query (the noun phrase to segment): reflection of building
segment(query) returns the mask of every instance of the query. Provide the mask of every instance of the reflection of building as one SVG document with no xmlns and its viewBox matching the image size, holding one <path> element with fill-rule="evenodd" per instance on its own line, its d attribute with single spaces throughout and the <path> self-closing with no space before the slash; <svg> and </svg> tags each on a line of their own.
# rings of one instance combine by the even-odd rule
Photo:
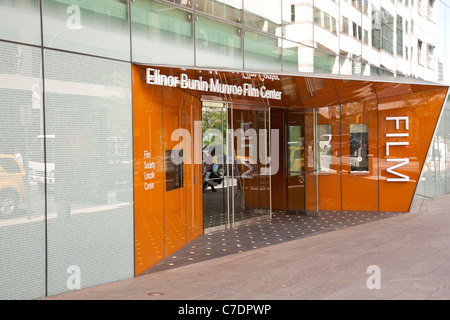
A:
<svg viewBox="0 0 450 320">
<path fill-rule="evenodd" d="M 24 170 L 12 177 L 1 172 L 2 186 L 12 182 L 26 186 L 28 193 L 16 207 L 0 217 L 0 290 L 0 298 L 35 298 L 137 276 L 208 230 L 234 227 L 251 219 L 270 218 L 277 210 L 291 213 L 328 210 L 375 211 L 409 211 L 413 197 L 428 196 L 450 191 L 448 175 L 450 138 L 448 126 L 434 129 L 441 110 L 443 123 L 450 120 L 450 111 L 441 109 L 446 87 L 433 82 L 448 81 L 448 30 L 439 26 L 450 19 L 450 8 L 443 1 L 325 0 L 133 0 L 65 1 L 60 0 L 22 1 L 0 3 L 0 154 L 12 156 L 17 151 L 23 156 Z M 208 131 L 217 134 L 218 149 L 225 153 L 213 161 L 216 191 L 201 190 L 204 168 L 199 150 L 213 139 L 196 135 Z M 0 192 L 0 197 L 9 209 L 14 198 Z M 178 156 L 187 162 L 174 163 L 172 150 L 182 150 Z M 146 81 L 158 75 L 158 82 Z M 241 141 L 241 150 L 232 142 Z"/>
<path fill-rule="evenodd" d="M 316 71 L 320 72 L 370 76 L 403 76 L 420 78 L 432 81 L 437 81 L 436 71 L 437 67 L 435 50 L 437 43 L 438 4 L 434 1 L 402 2 L 393 3 L 389 1 L 369 0 L 350 1 L 312 0 L 295 1 L 291 0 L 291 22 L 285 27 L 287 39 L 303 44 L 302 45 L 286 42 L 284 48 L 298 48 L 298 70 L 306 72 Z"/>
</svg>

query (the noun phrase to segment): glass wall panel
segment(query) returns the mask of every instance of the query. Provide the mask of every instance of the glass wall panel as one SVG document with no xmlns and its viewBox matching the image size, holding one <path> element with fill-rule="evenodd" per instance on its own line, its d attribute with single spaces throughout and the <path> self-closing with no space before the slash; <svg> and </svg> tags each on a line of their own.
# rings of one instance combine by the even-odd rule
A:
<svg viewBox="0 0 450 320">
<path fill-rule="evenodd" d="M 281 64 L 282 60 L 281 53 L 281 40 L 277 38 L 246 30 L 244 40 L 244 68 L 248 69 L 263 70 L 281 70 Z"/>
<path fill-rule="evenodd" d="M 197 16 L 196 25 L 196 61 L 197 66 L 217 67 L 243 68 L 242 38 L 242 29 L 237 27 L 233 26 L 200 16 Z"/>
<path fill-rule="evenodd" d="M 333 54 L 321 51 L 316 49 L 314 52 L 314 72 L 323 73 L 329 73 L 338 74 L 339 72 L 339 57 Z"/>
<path fill-rule="evenodd" d="M 232 206 L 233 212 L 232 223 L 268 214 L 269 212 L 269 181 L 268 176 L 270 163 L 267 161 L 269 154 L 269 123 L 267 110 L 263 109 L 249 108 L 245 106 L 233 105 L 232 113 L 228 114 L 233 130 L 233 147 L 232 152 L 234 153 L 232 163 L 236 163 L 233 169 L 232 175 L 234 188 L 230 188 L 233 194 L 232 199 Z"/>
<path fill-rule="evenodd" d="M 381 0 L 372 0 L 368 7 L 368 15 L 367 19 L 369 20 L 368 26 L 369 32 L 368 46 L 362 46 L 362 58 L 366 60 L 371 70 L 368 75 L 378 75 L 378 69 L 381 64 L 381 55 L 380 51 L 381 45 Z M 365 17 L 363 14 L 363 20 Z"/>
<path fill-rule="evenodd" d="M 222 19 L 232 21 L 237 23 L 241 23 L 242 19 L 241 15 L 242 13 L 242 0 L 223 0 L 219 1 L 215 0 L 196 0 L 195 6 L 196 10 L 197 10 Z"/>
<path fill-rule="evenodd" d="M 339 16 L 339 2 L 334 2 L 326 0 L 315 0 L 314 3 L 313 17 L 314 23 L 314 46 L 328 52 L 339 53 L 339 33 L 338 35 L 340 17 Z"/>
<path fill-rule="evenodd" d="M 423 185 L 423 189 L 424 193 L 422 195 L 426 197 L 434 197 L 436 194 L 436 185 L 435 176 L 436 172 L 434 164 L 435 164 L 433 158 L 433 151 L 436 141 L 435 143 L 435 138 L 433 138 L 432 146 L 426 158 L 421 181 Z"/>
<path fill-rule="evenodd" d="M 37 45 L 41 45 L 40 5 L 40 0 L 23 0 L 19 1 L 15 0 L 3 0 L 0 4 L 0 39 L 8 40 L 27 43 Z"/>
<path fill-rule="evenodd" d="M 194 65 L 194 55 L 193 14 L 155 1 L 137 0 L 132 3 L 132 60 L 135 62 L 148 63 L 190 65 Z"/>
<path fill-rule="evenodd" d="M 130 35 L 128 17 L 128 5 L 126 1 L 116 0 L 87 1 L 81 0 L 69 1 L 59 0 L 43 0 L 43 9 L 44 46 L 95 55 L 126 60 L 130 60 Z"/>
<path fill-rule="evenodd" d="M 281 36 L 281 0 L 244 0 L 244 20 L 245 26 L 249 27 L 265 32 Z"/>
<path fill-rule="evenodd" d="M 130 64 L 96 58 L 47 50 L 45 54 L 45 68 L 46 134 L 48 147 L 46 161 L 48 177 L 53 178 L 47 194 L 48 212 L 47 232 L 48 236 L 48 294 L 52 295 L 75 288 L 78 282 L 81 288 L 132 277 L 134 268 L 133 197 L 131 77 Z"/>
<path fill-rule="evenodd" d="M 340 12 L 340 22 L 339 45 L 339 54 L 347 59 L 354 60 L 361 59 L 362 51 L 363 36 L 362 1 L 339 1 Z M 315 33 L 315 42 L 318 41 Z M 349 71 L 343 74 L 350 74 Z"/>
<path fill-rule="evenodd" d="M 435 170 L 436 188 L 436 195 L 440 195 L 445 193 L 445 181 L 446 159 L 447 150 L 446 148 L 445 125 L 445 112 L 441 118 L 440 123 L 437 129 L 435 141 L 432 151 L 433 153 L 433 158 Z"/>
<path fill-rule="evenodd" d="M 445 125 L 446 145 L 446 172 L 445 170 L 446 178 L 446 193 L 450 193 L 450 110 L 445 110 L 444 113 Z M 447 103 L 448 106 L 450 103 Z"/>
<path fill-rule="evenodd" d="M 282 50 L 283 60 L 283 70 L 290 71 L 299 71 L 299 48 L 301 45 L 297 43 L 286 40 L 282 40 L 283 46 Z"/>
<path fill-rule="evenodd" d="M 300 3 L 298 0 L 288 0 L 290 1 L 283 0 L 282 5 L 282 13 L 283 35 L 286 39 L 301 43 L 307 45 L 313 45 L 313 32 L 314 27 L 313 18 L 313 0 L 305 0 Z"/>
<path fill-rule="evenodd" d="M 45 203 L 43 183 L 45 166 L 34 167 L 33 163 L 43 163 L 44 155 L 43 145 L 37 144 L 37 137 L 43 134 L 43 115 L 41 65 L 41 50 L 23 45 L 0 42 L 0 212 L 0 299 L 32 299 L 45 296 Z M 20 57 L 16 55 L 18 51 L 22 53 Z"/>
<path fill-rule="evenodd" d="M 341 143 L 340 134 L 341 130 L 340 125 L 340 106 L 333 106 L 331 107 L 324 107 L 316 109 L 316 126 L 315 130 L 316 144 L 315 148 L 316 170 L 319 175 L 318 184 L 320 198 L 319 203 L 320 210 L 341 210 Z"/>
</svg>

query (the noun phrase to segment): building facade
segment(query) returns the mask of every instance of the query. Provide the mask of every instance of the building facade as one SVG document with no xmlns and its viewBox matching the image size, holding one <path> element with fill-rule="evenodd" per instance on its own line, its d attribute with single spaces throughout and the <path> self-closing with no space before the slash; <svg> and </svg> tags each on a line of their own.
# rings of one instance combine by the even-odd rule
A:
<svg viewBox="0 0 450 320">
<path fill-rule="evenodd" d="M 414 199 L 450 192 L 450 104 L 446 100 L 450 70 L 449 60 L 450 8 L 449 0 L 266 0 L 158 0 L 95 0 L 8 0 L 0 2 L 0 254 L 0 299 L 33 299 L 137 276 L 208 230 L 233 227 L 249 219 L 271 218 L 273 212 L 297 213 L 329 210 L 409 212 Z"/>
</svg>

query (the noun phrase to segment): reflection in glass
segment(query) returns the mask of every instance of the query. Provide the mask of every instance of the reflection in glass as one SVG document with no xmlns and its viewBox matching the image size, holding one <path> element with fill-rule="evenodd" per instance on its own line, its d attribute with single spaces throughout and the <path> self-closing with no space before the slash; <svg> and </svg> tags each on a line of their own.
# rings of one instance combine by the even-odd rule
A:
<svg viewBox="0 0 450 320">
<path fill-rule="evenodd" d="M 132 17 L 132 38 L 133 54 L 132 58 L 133 62 L 190 65 L 194 64 L 194 33 L 192 20 L 193 18 L 192 13 L 154 1 L 142 0 L 136 0 L 131 3 Z"/>
<path fill-rule="evenodd" d="M 350 124 L 350 164 L 352 172 L 356 171 L 360 171 L 369 172 L 369 153 L 368 146 L 369 148 L 368 133 L 368 124 Z"/>
<path fill-rule="evenodd" d="M 332 172 L 332 153 L 331 155 L 332 147 L 332 143 L 331 124 L 317 124 L 316 127 L 316 144 L 315 148 L 316 152 L 316 170 L 319 172 Z"/>
<path fill-rule="evenodd" d="M 264 35 L 256 32 L 247 31 L 245 33 L 244 46 L 245 50 L 244 63 L 244 67 L 247 69 L 274 70 L 281 70 L 281 63 L 282 59 L 281 54 L 281 40 L 277 38 Z"/>
<path fill-rule="evenodd" d="M 304 152 L 304 127 L 300 125 L 287 125 L 287 139 L 288 173 L 289 176 L 297 176 L 301 175 L 305 171 Z"/>
<path fill-rule="evenodd" d="M 130 34 L 128 18 L 128 8 L 127 1 L 115 0 L 104 0 L 99 3 L 95 1 L 87 1 L 77 0 L 68 2 L 66 1 L 49 0 L 42 2 L 43 10 L 43 20 L 44 46 L 113 58 L 125 60 L 130 60 Z"/>
<path fill-rule="evenodd" d="M 314 72 L 325 73 L 335 73 L 335 74 L 339 73 L 339 64 L 336 62 L 340 60 L 338 58 L 336 55 L 323 52 L 316 49 L 314 52 Z"/>
<path fill-rule="evenodd" d="M 0 42 L 0 205 L 0 272 L 0 299 L 33 299 L 45 296 L 45 254 L 45 202 L 44 189 L 39 187 L 31 178 L 30 162 L 34 159 L 43 163 L 44 155 L 44 149 L 34 152 L 34 138 L 43 132 L 42 84 L 40 71 L 41 63 L 41 49 L 4 42 Z M 1 17 L 4 8 L 2 3 L 0 7 Z"/>
<path fill-rule="evenodd" d="M 196 0 L 195 8 L 199 11 L 209 14 L 213 16 L 238 23 L 242 22 L 241 21 L 242 0 L 223 0 L 219 1 L 215 0 Z"/>
<path fill-rule="evenodd" d="M 241 28 L 236 27 L 210 19 L 199 16 L 196 22 L 196 58 L 198 66 L 217 66 L 235 68 L 242 68 L 242 47 Z"/>
<path fill-rule="evenodd" d="M 252 109 L 248 110 L 244 108 L 234 106 L 231 119 L 233 131 L 233 160 L 236 164 L 232 177 L 237 178 L 238 185 L 234 189 L 234 193 L 233 221 L 240 221 L 260 216 L 269 213 L 269 191 L 270 193 L 268 174 L 270 169 L 266 160 L 268 156 L 269 144 L 269 131 L 268 111 L 264 109 L 256 110 Z"/>
<path fill-rule="evenodd" d="M 265 32 L 281 36 L 281 0 L 244 0 L 244 17 L 245 25 L 252 28 Z"/>
<path fill-rule="evenodd" d="M 313 25 L 313 0 L 303 0 L 301 3 L 297 1 L 288 1 L 290 2 L 283 1 L 282 10 L 282 14 L 283 36 L 289 40 L 301 43 L 301 44 L 313 46 L 313 36 L 314 30 Z"/>
<path fill-rule="evenodd" d="M 53 148 L 47 150 L 47 168 L 54 167 L 54 187 L 47 189 L 47 204 L 48 294 L 52 295 L 66 291 L 66 271 L 69 266 L 75 265 L 80 267 L 83 273 L 83 287 L 123 279 L 133 276 L 134 237 L 133 230 L 133 196 L 131 108 L 131 80 L 130 65 L 126 63 L 50 50 L 45 50 L 46 106 L 46 129 L 47 141 L 53 135 Z M 104 265 L 113 266 L 105 274 Z"/>
<path fill-rule="evenodd" d="M 202 168 L 203 192 L 203 207 L 204 229 L 229 224 L 227 196 L 229 194 L 230 180 L 225 175 L 229 173 L 224 163 L 227 151 L 226 143 L 227 115 L 227 111 L 223 103 L 215 103 L 205 102 L 202 107 L 202 150 L 203 164 Z"/>
<path fill-rule="evenodd" d="M 11 1 L 0 1 L 0 39 L 27 43 L 37 45 L 41 45 L 40 11 L 39 1 L 33 0 L 25 0 L 15 1 L 9 0 Z"/>
<path fill-rule="evenodd" d="M 166 185 L 166 191 L 174 190 L 183 187 L 183 150 L 172 150 L 165 150 L 165 165 L 166 177 L 165 181 Z M 175 157 L 176 163 L 174 160 Z"/>
</svg>

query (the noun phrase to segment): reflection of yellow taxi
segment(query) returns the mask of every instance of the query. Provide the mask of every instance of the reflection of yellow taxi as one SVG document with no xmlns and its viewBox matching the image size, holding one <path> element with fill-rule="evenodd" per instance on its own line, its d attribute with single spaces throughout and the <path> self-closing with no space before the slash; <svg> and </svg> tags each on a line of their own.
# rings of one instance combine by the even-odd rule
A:
<svg viewBox="0 0 450 320">
<path fill-rule="evenodd" d="M 289 153 L 290 153 L 289 157 L 290 165 L 289 170 L 294 172 L 298 172 L 303 170 L 304 161 L 303 156 L 303 152 L 304 148 L 302 147 L 289 147 Z"/>
<path fill-rule="evenodd" d="M 14 155 L 4 155 L 0 154 L 0 216 L 14 213 L 17 208 L 19 202 L 26 198 L 26 184 L 25 180 L 26 174 L 22 165 Z"/>
</svg>

